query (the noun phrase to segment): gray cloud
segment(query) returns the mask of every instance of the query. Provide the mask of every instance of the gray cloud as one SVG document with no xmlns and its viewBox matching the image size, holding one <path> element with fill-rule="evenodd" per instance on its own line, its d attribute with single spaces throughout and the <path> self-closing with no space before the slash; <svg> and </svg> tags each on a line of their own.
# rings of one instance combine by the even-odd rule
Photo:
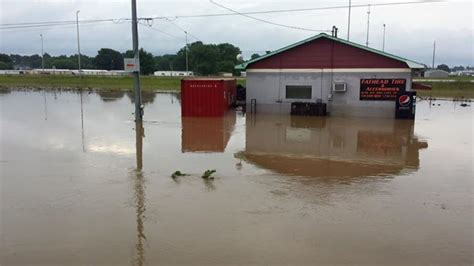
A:
<svg viewBox="0 0 474 266">
<path fill-rule="evenodd" d="M 383 23 L 387 24 L 386 51 L 426 64 L 431 64 L 432 42 L 437 40 L 437 63 L 473 65 L 473 2 L 448 1 L 447 2 L 412 5 L 377 7 L 372 7 L 369 46 L 381 50 L 382 42 Z M 298 41 L 317 33 L 282 28 L 239 16 L 221 17 L 194 18 L 178 19 L 174 22 L 206 43 L 228 42 L 239 46 L 248 58 L 252 53 L 273 50 Z M 22 0 L 14 1 L 0 0 L 0 24 L 45 21 L 75 20 L 75 10 L 81 10 L 80 19 L 130 18 L 130 0 L 114 1 L 44 1 Z M 5 53 L 31 54 L 40 53 L 40 32 L 44 35 L 45 52 L 56 55 L 76 53 L 76 39 L 75 25 L 61 27 L 0 30 L 0 52 Z M 117 50 L 124 51 L 131 48 L 131 24 L 127 22 L 117 24 L 106 22 L 104 23 L 81 26 L 81 49 L 83 53 L 93 56 L 101 47 L 109 47 Z M 320 29 L 329 29 L 334 25 L 339 27 L 341 37 L 345 38 L 347 31 L 347 9 L 336 9 L 332 10 L 254 15 L 260 18 L 284 24 Z M 222 13 L 228 12 L 207 1 L 138 1 L 138 17 L 186 15 L 193 14 Z M 171 37 L 140 25 L 140 46 L 156 55 L 175 52 L 184 46 L 184 33 L 169 22 L 155 19 L 152 26 L 181 38 Z M 343 5 L 349 1 L 230 1 L 216 1 L 237 10 L 246 11 Z M 367 16 L 367 8 L 354 8 L 352 12 L 351 40 L 363 44 L 366 38 Z M 352 4 L 364 4 L 376 2 L 367 0 L 362 1 L 353 0 Z M 377 2 L 395 2 L 392 0 L 375 1 Z M 189 41 L 196 41 L 190 37 Z"/>
</svg>

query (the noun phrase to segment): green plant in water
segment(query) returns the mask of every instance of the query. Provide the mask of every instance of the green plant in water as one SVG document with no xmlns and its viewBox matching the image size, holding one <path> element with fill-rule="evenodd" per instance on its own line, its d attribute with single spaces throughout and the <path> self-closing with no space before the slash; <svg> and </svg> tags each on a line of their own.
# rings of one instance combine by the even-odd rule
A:
<svg viewBox="0 0 474 266">
<path fill-rule="evenodd" d="M 213 174 L 217 171 L 215 170 L 208 170 L 210 169 L 207 170 L 203 173 L 202 178 L 207 179 L 213 179 L 215 178 L 211 175 Z"/>
<path fill-rule="evenodd" d="M 171 177 L 174 178 L 176 178 L 182 176 L 187 176 L 188 174 L 183 173 L 179 171 L 174 171 L 176 172 L 172 173 Z"/>
</svg>

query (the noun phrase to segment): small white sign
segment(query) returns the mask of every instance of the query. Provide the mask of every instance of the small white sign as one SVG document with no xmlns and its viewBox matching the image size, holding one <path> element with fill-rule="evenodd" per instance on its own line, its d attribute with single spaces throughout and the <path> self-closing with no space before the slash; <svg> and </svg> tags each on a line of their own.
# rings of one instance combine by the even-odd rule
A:
<svg viewBox="0 0 474 266">
<path fill-rule="evenodd" d="M 140 67 L 139 60 L 134 58 L 124 58 L 124 70 L 127 72 L 138 72 L 140 71 Z"/>
</svg>

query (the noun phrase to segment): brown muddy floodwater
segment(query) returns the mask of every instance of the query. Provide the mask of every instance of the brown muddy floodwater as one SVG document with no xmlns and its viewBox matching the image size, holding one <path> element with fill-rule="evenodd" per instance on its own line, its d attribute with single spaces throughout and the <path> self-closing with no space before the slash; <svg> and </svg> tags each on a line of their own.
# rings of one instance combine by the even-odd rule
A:
<svg viewBox="0 0 474 266">
<path fill-rule="evenodd" d="M 223 118 L 180 118 L 180 99 L 174 94 L 145 94 L 145 118 L 143 134 L 136 134 L 133 119 L 133 105 L 129 95 L 122 93 L 91 93 L 26 91 L 12 91 L 0 94 L 1 115 L 0 198 L 0 265 L 325 265 L 329 264 L 394 265 L 472 265 L 474 232 L 473 159 L 473 107 L 462 107 L 454 102 L 418 103 L 416 122 L 385 119 L 314 118 L 231 113 Z M 215 180 L 205 180 L 200 177 L 206 169 L 216 169 Z M 191 175 L 171 179 L 170 174 L 178 170 Z M 140 172 L 137 165 L 144 165 Z"/>
</svg>

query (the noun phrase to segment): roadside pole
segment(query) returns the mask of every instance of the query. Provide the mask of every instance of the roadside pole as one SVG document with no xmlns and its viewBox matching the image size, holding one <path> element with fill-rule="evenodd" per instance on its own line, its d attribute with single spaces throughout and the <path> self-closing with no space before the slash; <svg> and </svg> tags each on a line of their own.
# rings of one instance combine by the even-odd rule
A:
<svg viewBox="0 0 474 266">
<path fill-rule="evenodd" d="M 350 37 L 350 32 L 351 16 L 351 0 L 349 0 L 348 15 L 348 22 L 347 37 L 348 42 Z"/>
<path fill-rule="evenodd" d="M 371 14 L 370 8 L 370 4 L 368 5 L 367 18 L 367 28 L 366 43 L 367 48 L 369 44 L 369 35 L 370 27 L 369 29 L 370 25 L 370 12 Z"/>
<path fill-rule="evenodd" d="M 185 46 L 186 44 L 185 48 L 186 66 L 186 76 L 190 75 L 187 73 L 189 73 L 188 70 L 188 46 L 187 31 L 185 31 L 185 39 L 186 41 Z"/>
<path fill-rule="evenodd" d="M 77 38 L 78 56 L 78 69 L 80 77 L 82 77 L 81 72 L 81 60 L 80 43 L 79 26 L 79 20 L 78 16 L 80 11 L 81 10 L 76 11 L 76 20 L 77 34 Z"/>
<path fill-rule="evenodd" d="M 143 112 L 142 108 L 142 104 L 140 84 L 139 56 L 138 41 L 138 26 L 136 6 L 136 0 L 132 0 L 132 26 L 133 44 L 134 60 L 137 65 L 137 70 L 133 71 L 134 81 L 135 106 L 135 122 L 140 123 L 142 122 Z"/>
<path fill-rule="evenodd" d="M 43 34 L 40 34 L 41 42 L 41 57 L 42 71 L 42 75 L 44 71 L 44 58 L 43 43 Z"/>
<path fill-rule="evenodd" d="M 382 50 L 384 53 L 385 49 L 385 35 L 386 29 L 386 25 L 384 22 L 383 27 L 383 39 Z"/>
</svg>

